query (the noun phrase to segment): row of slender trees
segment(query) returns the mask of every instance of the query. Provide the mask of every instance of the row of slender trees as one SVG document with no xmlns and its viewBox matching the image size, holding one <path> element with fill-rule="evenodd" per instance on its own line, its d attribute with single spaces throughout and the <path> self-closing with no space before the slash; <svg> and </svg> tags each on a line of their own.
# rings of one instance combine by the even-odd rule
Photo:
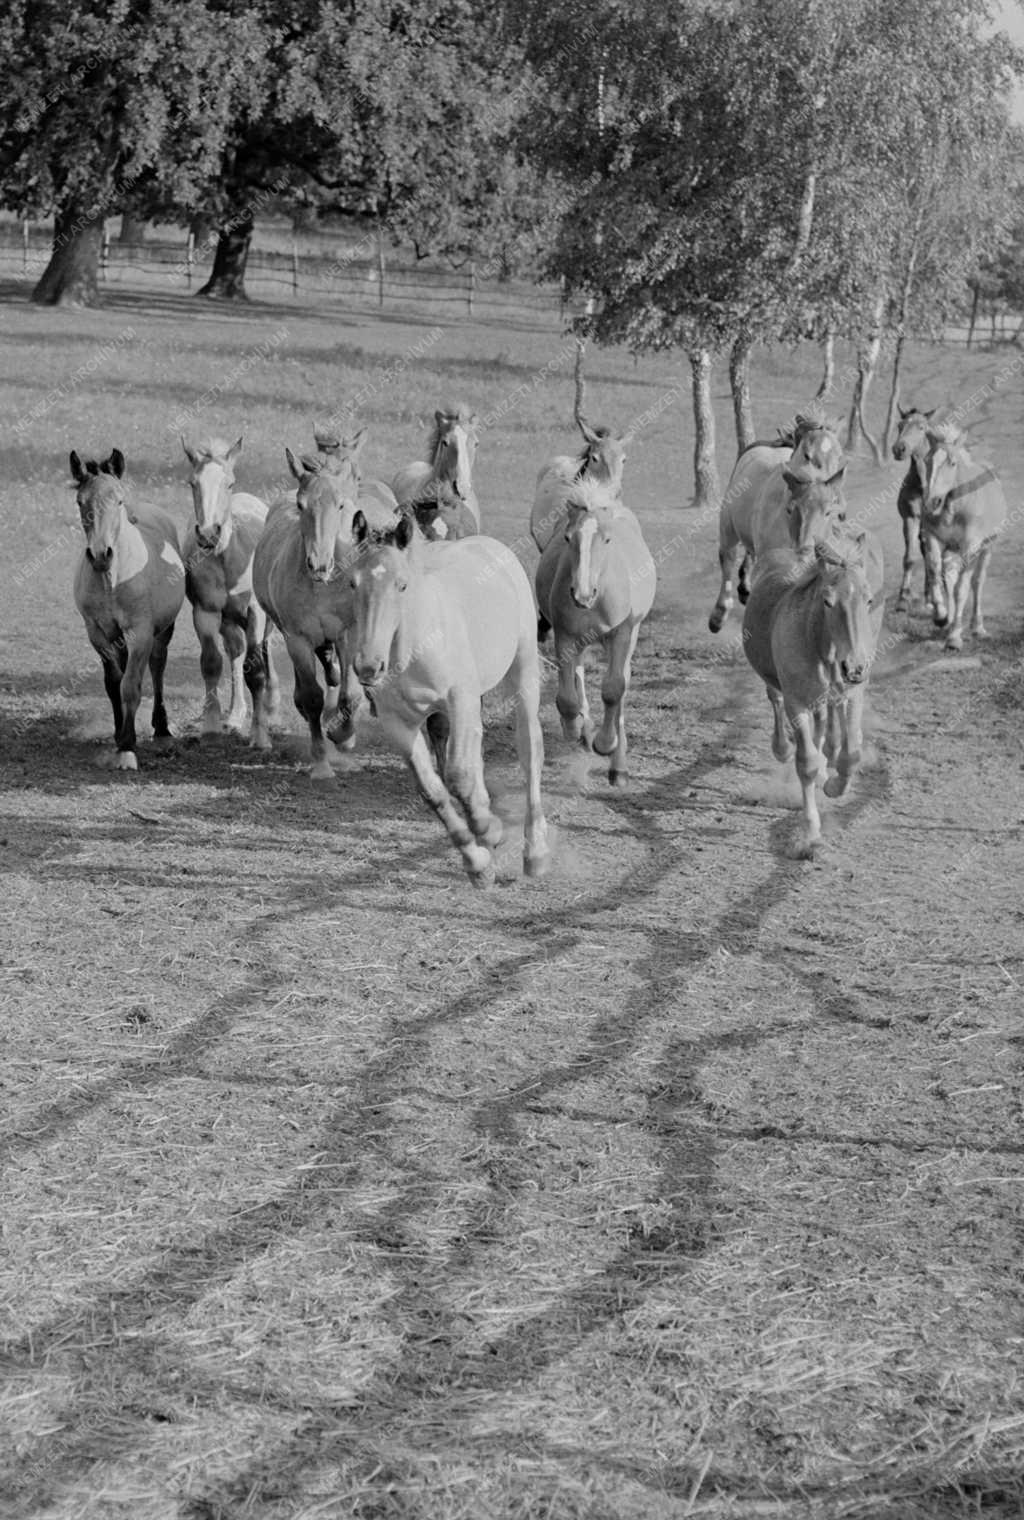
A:
<svg viewBox="0 0 1024 1520">
<path fill-rule="evenodd" d="M 239 296 L 255 217 L 268 200 L 367 218 L 421 256 L 472 257 L 554 278 L 590 299 L 585 336 L 642 350 L 681 346 L 689 356 L 694 382 L 697 500 L 717 496 L 710 394 L 713 365 L 727 359 L 740 444 L 752 437 L 747 364 L 754 343 L 843 336 L 858 348 L 850 432 L 864 431 L 864 398 L 883 352 L 893 355 L 890 417 L 897 402 L 904 339 L 939 329 L 986 280 L 1011 278 L 1021 240 L 1021 136 L 1008 107 L 1022 57 L 991 24 L 987 0 L 918 0 L 912 9 L 868 0 L 522 0 L 175 0 L 9 0 L 0 17 L 0 52 L 8 64 L 0 117 L 0 201 L 20 214 L 55 217 L 53 256 L 33 295 L 45 303 L 94 300 L 103 217 L 204 219 L 217 241 L 208 295 Z"/>
</svg>

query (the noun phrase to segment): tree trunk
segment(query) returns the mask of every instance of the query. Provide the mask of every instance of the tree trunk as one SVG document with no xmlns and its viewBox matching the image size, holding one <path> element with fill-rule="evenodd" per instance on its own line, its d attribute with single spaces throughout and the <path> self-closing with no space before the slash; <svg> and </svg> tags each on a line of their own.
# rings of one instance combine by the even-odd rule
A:
<svg viewBox="0 0 1024 1520">
<path fill-rule="evenodd" d="M 586 385 L 584 374 L 583 365 L 586 346 L 586 339 L 576 334 L 575 339 L 574 380 L 574 395 L 573 416 L 575 424 L 578 428 L 585 414 L 584 406 Z"/>
<path fill-rule="evenodd" d="M 31 300 L 39 305 L 86 306 L 96 304 L 98 297 L 98 275 L 103 233 L 103 218 L 90 215 L 73 205 L 57 212 L 55 219 L 53 246 L 50 260 L 32 293 Z"/>
<path fill-rule="evenodd" d="M 235 219 L 220 228 L 211 277 L 198 291 L 197 295 L 212 298 L 248 300 L 244 285 L 246 265 L 253 234 L 253 216 L 249 214 Z"/>
<path fill-rule="evenodd" d="M 882 329 L 882 318 L 885 306 L 884 296 L 880 296 L 876 301 L 871 328 L 866 341 L 858 354 L 858 372 L 848 421 L 846 446 L 849 451 L 855 446 L 857 434 L 861 434 L 871 449 L 876 464 L 881 465 L 883 461 L 882 451 L 878 442 L 870 434 L 867 428 L 864 415 L 864 406 L 867 394 L 873 379 L 881 347 Z"/>
<path fill-rule="evenodd" d="M 835 385 L 835 331 L 829 327 L 826 332 L 823 344 L 823 371 L 822 378 L 814 399 L 819 401 L 824 400 L 833 393 Z"/>
<path fill-rule="evenodd" d="M 146 218 L 125 211 L 122 216 L 118 241 L 122 244 L 139 244 L 145 241 Z"/>
<path fill-rule="evenodd" d="M 883 439 L 883 451 L 885 455 L 891 455 L 891 449 L 897 426 L 897 415 L 900 399 L 900 376 L 905 337 L 905 331 L 901 326 L 898 330 L 893 356 L 891 383 Z"/>
<path fill-rule="evenodd" d="M 711 394 L 712 356 L 708 348 L 696 347 L 688 352 L 692 375 L 692 389 L 695 430 L 694 464 L 695 486 L 694 505 L 698 510 L 717 506 L 721 493 L 721 489 L 715 454 L 715 425 Z"/>
<path fill-rule="evenodd" d="M 972 303 L 966 345 L 967 351 L 971 348 L 977 317 L 980 299 L 980 284 L 975 284 L 973 288 Z"/>
<path fill-rule="evenodd" d="M 749 373 L 752 340 L 747 333 L 741 333 L 735 340 L 730 351 L 729 364 L 729 374 L 733 405 L 737 448 L 737 453 L 741 452 L 756 440 L 753 418 Z"/>
</svg>

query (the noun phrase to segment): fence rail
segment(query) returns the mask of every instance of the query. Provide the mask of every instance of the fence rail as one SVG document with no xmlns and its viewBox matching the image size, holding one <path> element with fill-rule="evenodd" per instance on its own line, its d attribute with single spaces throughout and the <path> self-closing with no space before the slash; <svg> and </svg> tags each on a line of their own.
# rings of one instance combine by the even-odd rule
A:
<svg viewBox="0 0 1024 1520">
<path fill-rule="evenodd" d="M 489 266 L 470 262 L 463 270 L 426 269 L 341 253 L 333 256 L 255 248 L 249 251 L 245 279 L 247 291 L 270 298 L 320 299 L 395 309 L 429 306 L 446 308 L 453 314 L 566 319 L 584 310 L 582 301 L 565 300 L 557 286 L 494 278 Z M 180 242 L 154 239 L 128 245 L 103 237 L 98 275 L 102 284 L 196 292 L 212 271 L 213 251 L 208 245 L 195 246 L 191 236 Z M 0 227 L 0 269 L 28 280 L 39 279 L 49 260 L 53 244 L 49 229 L 24 225 Z"/>
</svg>

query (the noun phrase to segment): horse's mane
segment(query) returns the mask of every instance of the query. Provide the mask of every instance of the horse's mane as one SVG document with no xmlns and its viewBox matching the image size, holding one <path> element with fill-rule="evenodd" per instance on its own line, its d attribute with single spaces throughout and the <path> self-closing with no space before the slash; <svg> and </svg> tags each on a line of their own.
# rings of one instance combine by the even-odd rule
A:
<svg viewBox="0 0 1024 1520">
<path fill-rule="evenodd" d="M 615 513 L 621 505 L 620 501 L 610 493 L 606 483 L 596 481 L 585 476 L 574 482 L 565 499 L 565 506 L 570 509 L 575 508 L 597 513 L 606 512 Z"/>
<path fill-rule="evenodd" d="M 840 424 L 839 420 L 827 418 L 823 412 L 813 409 L 807 412 L 796 412 L 791 423 L 776 428 L 776 436 L 772 439 L 756 439 L 740 451 L 740 456 L 753 448 L 764 447 L 795 449 L 805 436 L 814 431 L 825 430 L 838 435 Z"/>
<path fill-rule="evenodd" d="M 950 421 L 936 424 L 927 429 L 926 437 L 931 446 L 940 446 L 959 457 L 969 457 L 965 432 L 957 423 Z"/>
</svg>

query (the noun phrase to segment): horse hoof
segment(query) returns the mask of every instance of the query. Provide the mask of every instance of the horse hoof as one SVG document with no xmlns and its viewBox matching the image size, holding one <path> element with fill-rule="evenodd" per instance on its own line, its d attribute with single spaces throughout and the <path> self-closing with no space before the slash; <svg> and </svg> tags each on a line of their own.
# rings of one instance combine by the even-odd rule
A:
<svg viewBox="0 0 1024 1520">
<path fill-rule="evenodd" d="M 749 588 L 742 584 L 737 586 L 737 597 L 741 604 L 745 605 L 749 598 L 750 592 Z"/>
<path fill-rule="evenodd" d="M 313 764 L 310 771 L 311 780 L 318 782 L 327 781 L 333 781 L 334 775 L 330 762 L 325 759 Z"/>
<path fill-rule="evenodd" d="M 608 773 L 608 778 L 610 786 L 623 786 L 627 780 L 628 774 L 625 770 L 621 770 L 611 767 Z"/>
<path fill-rule="evenodd" d="M 161 753 L 167 753 L 173 749 L 173 737 L 168 733 L 163 735 L 154 735 L 153 744 L 154 749 Z"/>
<path fill-rule="evenodd" d="M 720 631 L 724 621 L 725 613 L 720 613 L 716 610 L 708 617 L 708 628 L 713 633 L 717 633 Z"/>
<path fill-rule="evenodd" d="M 500 843 L 504 836 L 504 828 L 502 822 L 496 815 L 492 815 L 487 827 L 483 833 L 477 835 L 478 842 L 491 850 Z"/>
<path fill-rule="evenodd" d="M 958 653 L 962 652 L 962 639 L 947 638 L 944 644 L 945 651 L 949 652 Z"/>
<path fill-rule="evenodd" d="M 541 855 L 524 855 L 524 875 L 533 878 L 544 877 L 548 872 L 550 864 L 550 854 L 545 852 Z"/>
<path fill-rule="evenodd" d="M 848 787 L 848 778 L 838 775 L 828 777 L 824 784 L 824 795 L 833 800 L 844 795 Z"/>
<path fill-rule="evenodd" d="M 137 757 L 134 751 L 118 751 L 116 758 L 114 768 L 120 771 L 138 771 L 138 762 Z"/>
</svg>

